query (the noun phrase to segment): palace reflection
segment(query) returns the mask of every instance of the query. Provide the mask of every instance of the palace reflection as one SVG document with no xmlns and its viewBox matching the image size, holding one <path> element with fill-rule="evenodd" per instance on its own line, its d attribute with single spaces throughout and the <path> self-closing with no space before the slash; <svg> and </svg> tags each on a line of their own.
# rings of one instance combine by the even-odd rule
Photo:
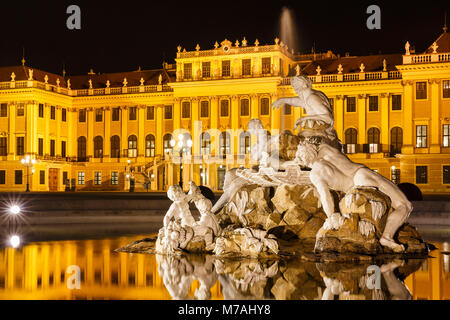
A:
<svg viewBox="0 0 450 320">
<path fill-rule="evenodd" d="M 179 299 L 325 299 L 332 290 L 338 294 L 333 299 L 367 299 L 376 298 L 360 285 L 361 279 L 366 266 L 345 266 L 339 265 L 307 263 L 299 261 L 279 262 L 260 262 L 252 260 L 229 261 L 219 260 L 206 256 L 184 257 L 178 258 L 145 254 L 116 253 L 113 250 L 142 237 L 124 237 L 120 238 L 95 240 L 42 242 L 29 244 L 19 249 L 7 248 L 0 249 L 0 299 Z M 435 243 L 439 250 L 431 252 L 431 257 L 422 261 L 406 261 L 397 265 L 390 265 L 390 278 L 403 280 L 413 299 L 430 299 L 439 300 L 450 299 L 450 262 L 449 255 L 443 253 L 449 251 L 449 243 Z M 78 265 L 81 270 L 81 290 L 71 290 L 67 288 L 66 282 L 70 274 L 65 271 L 70 265 Z M 384 273 L 383 294 L 377 298 L 393 298 L 386 286 L 386 277 Z M 336 291 L 339 285 L 330 289 L 337 279 L 343 283 L 342 292 Z M 354 274 L 353 279 L 348 278 L 348 274 Z"/>
</svg>

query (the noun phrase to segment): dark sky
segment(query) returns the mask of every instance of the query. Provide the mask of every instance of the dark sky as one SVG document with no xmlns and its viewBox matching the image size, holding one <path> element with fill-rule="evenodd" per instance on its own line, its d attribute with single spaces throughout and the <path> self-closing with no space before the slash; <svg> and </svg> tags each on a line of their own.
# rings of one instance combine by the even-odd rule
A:
<svg viewBox="0 0 450 320">
<path fill-rule="evenodd" d="M 221 42 L 225 38 L 241 41 L 244 35 L 251 45 L 257 37 L 261 44 L 272 43 L 279 31 L 281 9 L 285 6 L 291 9 L 294 14 L 301 52 L 310 52 L 314 43 L 317 52 L 331 50 L 336 53 L 356 55 L 403 52 L 406 39 L 416 48 L 417 52 L 424 51 L 442 32 L 445 10 L 450 14 L 450 1 L 364 1 L 289 0 L 256 1 L 252 0 L 204 1 L 157 0 L 137 1 L 63 0 L 37 1 L 0 1 L 0 66 L 20 64 L 23 46 L 28 66 L 60 74 L 64 60 L 68 74 L 86 74 L 91 67 L 97 72 L 114 72 L 135 70 L 140 66 L 145 69 L 160 68 L 163 60 L 173 62 L 179 43 L 188 50 L 193 50 L 198 42 L 202 49 L 212 49 L 215 41 Z M 75 3 L 81 7 L 81 30 L 68 30 L 66 26 L 66 7 Z M 369 30 L 366 26 L 366 7 L 375 3 L 381 7 L 381 30 Z"/>
</svg>

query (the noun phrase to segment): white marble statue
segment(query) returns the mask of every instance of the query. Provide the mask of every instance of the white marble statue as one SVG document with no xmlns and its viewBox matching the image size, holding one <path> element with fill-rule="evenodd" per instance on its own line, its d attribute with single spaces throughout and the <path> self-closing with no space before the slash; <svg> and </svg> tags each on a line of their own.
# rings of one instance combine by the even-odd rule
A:
<svg viewBox="0 0 450 320">
<path fill-rule="evenodd" d="M 191 226 L 196 222 L 192 215 L 189 209 L 189 202 L 191 197 L 185 194 L 179 185 L 173 185 L 168 188 L 167 194 L 168 198 L 173 201 L 173 202 L 166 214 L 164 218 L 163 223 L 164 227 L 168 226 L 169 221 L 174 220 L 181 220 L 181 226 Z"/>
<path fill-rule="evenodd" d="M 381 245 L 388 247 L 397 252 L 403 252 L 405 248 L 401 245 L 396 243 L 393 238 L 397 230 L 406 220 L 412 210 L 412 206 L 402 191 L 393 183 L 376 172 L 361 164 L 352 162 L 345 154 L 327 144 L 316 145 L 307 141 L 299 143 L 295 161 L 299 164 L 311 168 L 309 179 L 318 191 L 323 208 L 327 216 L 327 220 L 323 226 L 326 228 L 338 229 L 342 224 L 345 218 L 338 212 L 336 212 L 333 198 L 329 190 L 348 192 L 355 186 L 370 187 L 375 187 L 382 192 L 391 198 L 393 211 L 388 216 L 385 228 L 380 241 Z"/>
<path fill-rule="evenodd" d="M 199 236 L 204 238 L 205 242 L 205 248 L 208 252 L 214 249 L 215 245 L 214 239 L 220 235 L 221 229 L 217 220 L 216 216 L 211 212 L 212 206 L 211 201 L 202 195 L 197 185 L 192 181 L 190 181 L 190 189 L 189 194 L 191 201 L 193 201 L 198 210 L 200 214 L 200 220 L 196 222 L 192 225 L 194 232 L 194 236 Z"/>
<path fill-rule="evenodd" d="M 320 125 L 324 124 L 328 125 L 327 132 L 329 135 L 336 136 L 333 129 L 334 121 L 333 110 L 327 97 L 323 92 L 312 89 L 312 82 L 308 77 L 302 76 L 293 76 L 290 81 L 293 88 L 297 94 L 297 97 L 281 98 L 274 102 L 271 107 L 276 109 L 285 104 L 303 108 L 306 112 L 307 116 L 299 118 L 296 122 L 293 130 L 304 127 L 311 128 L 317 123 Z"/>
</svg>

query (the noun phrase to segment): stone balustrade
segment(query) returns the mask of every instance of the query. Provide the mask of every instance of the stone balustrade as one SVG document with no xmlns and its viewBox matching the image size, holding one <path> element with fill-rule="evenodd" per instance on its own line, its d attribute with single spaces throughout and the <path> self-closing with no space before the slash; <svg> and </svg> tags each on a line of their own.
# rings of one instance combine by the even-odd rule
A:
<svg viewBox="0 0 450 320">
<path fill-rule="evenodd" d="M 121 94 L 130 93 L 128 94 L 141 93 L 166 92 L 173 92 L 173 89 L 167 85 L 152 85 L 138 86 L 105 88 L 85 89 L 69 89 L 64 87 L 52 85 L 51 84 L 33 80 L 26 80 L 24 81 L 12 81 L 0 82 L 0 90 L 31 88 L 35 88 L 53 92 L 69 96 L 92 96 L 111 94 Z"/>
</svg>

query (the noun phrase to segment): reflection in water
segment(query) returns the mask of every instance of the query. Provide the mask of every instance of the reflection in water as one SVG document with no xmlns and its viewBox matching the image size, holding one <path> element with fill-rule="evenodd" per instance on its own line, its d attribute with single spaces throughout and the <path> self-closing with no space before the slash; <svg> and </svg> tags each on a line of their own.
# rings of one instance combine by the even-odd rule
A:
<svg viewBox="0 0 450 320">
<path fill-rule="evenodd" d="M 195 255 L 176 257 L 158 255 L 118 253 L 113 250 L 144 236 L 135 236 L 110 239 L 70 241 L 52 241 L 31 243 L 19 248 L 0 248 L 0 299 L 309 299 L 441 299 L 450 299 L 449 255 L 443 253 L 450 251 L 448 243 L 434 243 L 440 250 L 433 251 L 430 258 L 423 260 L 390 261 L 379 263 L 381 274 L 381 289 L 370 289 L 367 285 L 367 264 L 312 263 L 292 259 L 288 261 L 227 260 L 217 259 L 211 256 Z M 71 265 L 79 266 L 81 271 L 81 289 L 69 290 L 66 283 L 70 275 L 66 270 Z"/>
</svg>

